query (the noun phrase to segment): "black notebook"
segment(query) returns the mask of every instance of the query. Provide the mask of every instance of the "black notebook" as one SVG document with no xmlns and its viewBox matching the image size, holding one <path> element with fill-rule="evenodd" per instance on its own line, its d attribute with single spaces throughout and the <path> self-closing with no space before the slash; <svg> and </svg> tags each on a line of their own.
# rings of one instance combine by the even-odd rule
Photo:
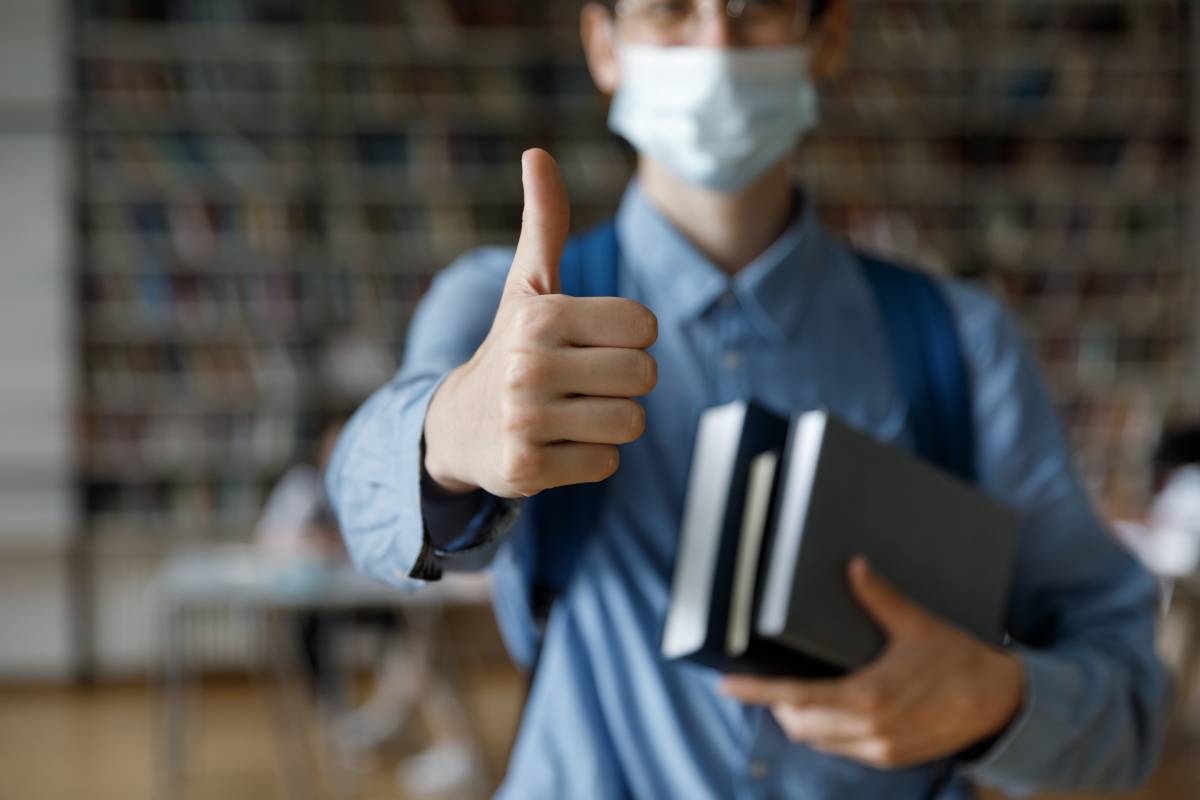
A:
<svg viewBox="0 0 1200 800">
<path fill-rule="evenodd" d="M 705 503 L 712 504 L 712 464 L 720 463 L 718 437 L 704 437 L 709 422 L 737 415 L 727 406 L 705 412 L 694 456 L 663 650 L 664 656 L 687 658 L 719 669 L 820 677 L 857 669 L 876 657 L 883 644 L 882 633 L 851 595 L 845 568 L 853 555 L 864 554 L 879 573 L 930 611 L 986 640 L 999 643 L 1015 554 L 1016 520 L 1011 511 L 974 488 L 898 448 L 883 444 L 820 410 L 793 417 L 783 443 L 761 439 L 737 444 L 738 457 L 725 457 L 735 475 L 721 525 L 703 524 Z M 691 637 L 683 637 L 670 623 L 689 619 L 694 627 Z M 703 639 L 696 634 L 700 617 L 707 623 Z M 710 592 L 707 600 L 695 601 L 701 588 Z M 715 563 L 694 557 L 704 551 Z M 712 444 L 703 453 L 699 444 L 706 439 Z"/>
</svg>

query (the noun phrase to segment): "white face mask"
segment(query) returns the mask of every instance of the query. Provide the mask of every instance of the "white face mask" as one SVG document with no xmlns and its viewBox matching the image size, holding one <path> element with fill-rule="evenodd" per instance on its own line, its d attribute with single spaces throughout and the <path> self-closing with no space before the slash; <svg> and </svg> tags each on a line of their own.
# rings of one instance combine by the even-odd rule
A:
<svg viewBox="0 0 1200 800">
<path fill-rule="evenodd" d="M 785 157 L 818 122 L 817 94 L 809 76 L 807 51 L 801 46 L 758 48 L 671 47 L 620 44 L 618 54 L 622 77 L 610 110 L 609 127 L 638 150 L 689 182 L 724 191 L 740 189 Z"/>
</svg>

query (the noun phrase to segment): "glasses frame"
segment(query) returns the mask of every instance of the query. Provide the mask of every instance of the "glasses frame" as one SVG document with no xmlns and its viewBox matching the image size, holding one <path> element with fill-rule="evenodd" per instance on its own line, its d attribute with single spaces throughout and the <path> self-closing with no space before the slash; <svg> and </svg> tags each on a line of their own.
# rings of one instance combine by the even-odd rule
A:
<svg viewBox="0 0 1200 800">
<path fill-rule="evenodd" d="M 747 7 L 747 0 L 695 0 L 695 4 L 702 9 L 701 15 L 708 20 L 718 17 L 722 6 L 726 17 L 732 20 L 740 21 Z M 810 0 L 797 0 L 796 12 L 791 24 L 791 33 L 807 31 L 808 25 L 801 26 L 801 21 L 805 16 L 804 12 L 812 6 Z M 629 7 L 644 4 L 651 0 L 617 0 L 614 4 L 614 13 L 616 17 L 629 17 L 632 13 L 636 13 L 636 8 L 631 12 Z"/>
</svg>

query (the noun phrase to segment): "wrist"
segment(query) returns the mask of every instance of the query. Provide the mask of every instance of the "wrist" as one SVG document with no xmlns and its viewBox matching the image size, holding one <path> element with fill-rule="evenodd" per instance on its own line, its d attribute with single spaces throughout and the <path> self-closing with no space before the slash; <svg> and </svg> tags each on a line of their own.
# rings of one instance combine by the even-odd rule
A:
<svg viewBox="0 0 1200 800">
<path fill-rule="evenodd" d="M 467 480 L 455 469 L 452 454 L 452 436 L 448 427 L 455 415 L 447 406 L 453 406 L 453 386 L 457 382 L 458 370 L 453 370 L 434 393 L 427 408 L 421 443 L 421 462 L 423 471 L 439 489 L 449 494 L 467 494 L 480 488 Z"/>
<path fill-rule="evenodd" d="M 1019 658 L 1007 650 L 995 649 L 988 652 L 995 667 L 989 671 L 991 685 L 983 688 L 996 699 L 995 711 L 991 718 L 991 725 L 985 735 L 989 737 L 999 735 L 1008 728 L 1017 717 L 1025 701 L 1025 683 L 1024 668 Z"/>
</svg>

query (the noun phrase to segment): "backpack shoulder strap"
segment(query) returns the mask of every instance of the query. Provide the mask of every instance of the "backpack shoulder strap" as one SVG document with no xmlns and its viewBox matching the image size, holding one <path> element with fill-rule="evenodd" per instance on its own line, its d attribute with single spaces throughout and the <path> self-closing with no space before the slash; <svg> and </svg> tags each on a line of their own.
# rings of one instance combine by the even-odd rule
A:
<svg viewBox="0 0 1200 800">
<path fill-rule="evenodd" d="M 907 405 L 907 420 L 918 454 L 970 483 L 976 480 L 972 391 L 956 317 L 937 281 L 926 274 L 860 253 L 858 257 L 876 299 L 891 354 L 894 376 Z"/>
<path fill-rule="evenodd" d="M 560 264 L 561 285 L 564 294 L 580 297 L 601 297 L 618 296 L 618 284 L 619 249 L 614 222 L 611 220 L 568 240 Z"/>
<path fill-rule="evenodd" d="M 603 484 L 580 484 L 548 490 L 526 501 L 524 510 L 533 528 L 536 541 L 532 576 L 536 611 L 548 614 L 550 605 L 566 586 L 585 543 L 588 524 L 602 500 Z M 619 254 L 614 222 L 610 221 L 569 240 L 562 257 L 560 270 L 563 293 L 578 297 L 616 296 L 619 265 Z"/>
<path fill-rule="evenodd" d="M 547 490 L 525 500 L 516 527 L 493 563 L 493 599 L 497 620 L 510 655 L 518 665 L 535 669 L 546 622 L 553 605 L 566 587 L 588 540 L 590 525 L 602 505 L 604 484 L 580 484 Z M 563 293 L 580 297 L 616 296 L 618 292 L 619 252 L 615 226 L 611 221 L 568 240 L 559 266 Z"/>
</svg>

